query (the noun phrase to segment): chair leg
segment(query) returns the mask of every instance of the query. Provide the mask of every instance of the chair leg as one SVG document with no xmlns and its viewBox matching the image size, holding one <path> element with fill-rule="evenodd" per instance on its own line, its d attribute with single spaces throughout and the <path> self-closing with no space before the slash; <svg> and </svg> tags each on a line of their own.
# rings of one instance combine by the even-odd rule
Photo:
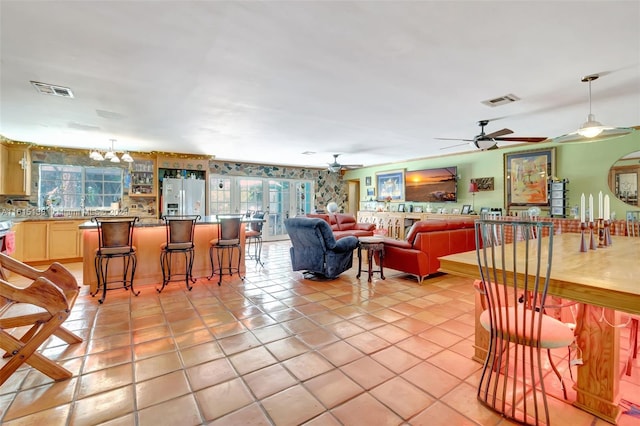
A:
<svg viewBox="0 0 640 426">
<path fill-rule="evenodd" d="M 625 375 L 632 376 L 633 359 L 637 358 L 638 334 L 639 320 L 636 318 L 631 318 L 631 326 L 629 340 L 628 357 L 625 370 Z"/>
<path fill-rule="evenodd" d="M 550 349 L 547 349 L 547 353 L 549 360 L 550 365 L 552 369 L 558 378 L 561 384 L 561 386 L 563 393 L 564 399 L 567 400 L 568 398 L 565 384 L 561 374 L 555 365 L 552 358 L 551 351 Z"/>
<path fill-rule="evenodd" d="M 160 254 L 160 261 L 162 272 L 162 274 L 163 278 L 161 288 L 156 288 L 157 293 L 161 293 L 162 291 L 166 285 L 170 276 L 170 274 L 168 277 L 167 266 L 167 260 L 168 254 L 167 252 L 163 250 Z"/>
<path fill-rule="evenodd" d="M 215 274 L 216 272 L 213 253 L 214 249 L 214 247 L 212 246 L 210 246 L 209 251 L 209 255 L 211 267 L 211 274 L 208 278 L 208 280 L 211 280 Z"/>
<path fill-rule="evenodd" d="M 191 278 L 190 275 L 190 271 L 192 260 L 191 262 L 191 257 L 189 252 L 185 251 L 184 253 L 185 259 L 185 279 L 186 287 L 190 292 L 192 289 L 192 287 L 189 282 Z"/>
<path fill-rule="evenodd" d="M 138 296 L 140 293 L 140 291 L 135 292 L 133 285 L 134 277 L 137 265 L 137 258 L 135 254 L 133 254 L 129 256 L 129 261 L 131 264 L 130 286 L 130 291 L 135 295 L 133 296 Z"/>
</svg>

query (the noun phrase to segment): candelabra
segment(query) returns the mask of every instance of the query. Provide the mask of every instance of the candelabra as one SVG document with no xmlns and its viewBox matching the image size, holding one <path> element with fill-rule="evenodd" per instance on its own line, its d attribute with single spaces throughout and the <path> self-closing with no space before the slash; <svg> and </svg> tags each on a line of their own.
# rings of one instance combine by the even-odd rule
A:
<svg viewBox="0 0 640 426">
<path fill-rule="evenodd" d="M 596 239 L 594 235 L 594 229 L 595 225 L 593 221 L 591 221 L 589 222 L 590 242 L 590 249 L 595 250 L 597 249 L 597 244 Z"/>
<path fill-rule="evenodd" d="M 598 220 L 597 218 L 598 248 L 602 248 L 606 247 L 604 221 L 602 218 L 599 218 Z"/>
<path fill-rule="evenodd" d="M 585 237 L 585 232 L 588 227 L 587 226 L 586 222 L 581 222 L 580 227 L 581 232 L 580 252 L 586 252 L 588 251 L 586 242 Z"/>
</svg>

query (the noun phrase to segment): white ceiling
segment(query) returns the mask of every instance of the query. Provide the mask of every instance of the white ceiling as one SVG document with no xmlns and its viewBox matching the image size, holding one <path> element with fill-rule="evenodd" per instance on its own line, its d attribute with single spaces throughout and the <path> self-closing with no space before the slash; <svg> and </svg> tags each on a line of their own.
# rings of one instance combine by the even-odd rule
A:
<svg viewBox="0 0 640 426">
<path fill-rule="evenodd" d="M 580 81 L 583 76 L 599 72 L 603 76 L 592 84 L 593 112 L 602 123 L 617 126 L 640 125 L 640 1 L 122 1 L 0 1 L 1 27 L 0 134 L 10 139 L 64 147 L 107 148 L 114 138 L 116 150 L 163 151 L 215 155 L 216 159 L 323 167 L 338 153 L 340 163 L 372 165 L 472 150 L 467 144 L 451 148 L 460 142 L 434 140 L 438 137 L 471 138 L 478 133 L 477 120 L 496 119 L 486 127 L 487 133 L 506 127 L 514 130 L 513 136 L 559 136 L 575 130 L 588 118 L 588 85 Z M 76 97 L 71 99 L 39 94 L 29 82 L 36 81 L 69 87 Z M 522 99 L 510 105 L 491 108 L 479 102 L 511 93 Z"/>
</svg>

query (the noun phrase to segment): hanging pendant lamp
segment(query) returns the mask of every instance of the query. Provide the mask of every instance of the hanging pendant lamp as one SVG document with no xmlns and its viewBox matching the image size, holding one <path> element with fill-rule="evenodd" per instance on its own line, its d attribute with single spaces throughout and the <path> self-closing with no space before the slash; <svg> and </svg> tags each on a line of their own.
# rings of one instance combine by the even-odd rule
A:
<svg viewBox="0 0 640 426">
<path fill-rule="evenodd" d="M 595 116 L 592 112 L 592 101 L 591 82 L 596 80 L 601 76 L 598 74 L 592 74 L 582 78 L 581 81 L 589 84 L 589 113 L 587 119 L 578 130 L 563 136 L 554 139 L 555 142 L 565 143 L 566 142 L 583 142 L 593 140 L 597 140 L 617 136 L 623 136 L 635 130 L 632 128 L 605 126 L 595 119 Z"/>
</svg>

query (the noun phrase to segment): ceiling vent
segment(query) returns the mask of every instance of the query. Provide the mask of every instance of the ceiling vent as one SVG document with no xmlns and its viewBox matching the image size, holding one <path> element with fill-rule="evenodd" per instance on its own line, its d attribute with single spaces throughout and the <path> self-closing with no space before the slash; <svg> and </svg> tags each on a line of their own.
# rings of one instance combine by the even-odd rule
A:
<svg viewBox="0 0 640 426">
<path fill-rule="evenodd" d="M 74 97 L 72 92 L 70 88 L 48 84 L 39 82 L 31 81 L 31 83 L 40 93 L 50 95 L 63 97 L 70 98 Z"/>
<path fill-rule="evenodd" d="M 503 96 L 483 101 L 481 103 L 488 106 L 493 107 L 499 106 L 514 102 L 520 100 L 520 98 L 512 94 L 508 94 Z"/>
</svg>

